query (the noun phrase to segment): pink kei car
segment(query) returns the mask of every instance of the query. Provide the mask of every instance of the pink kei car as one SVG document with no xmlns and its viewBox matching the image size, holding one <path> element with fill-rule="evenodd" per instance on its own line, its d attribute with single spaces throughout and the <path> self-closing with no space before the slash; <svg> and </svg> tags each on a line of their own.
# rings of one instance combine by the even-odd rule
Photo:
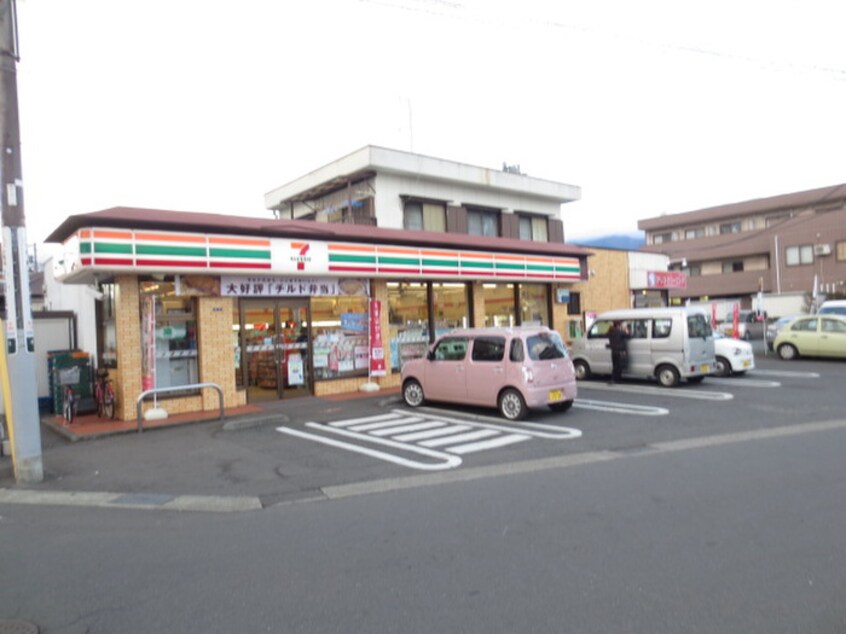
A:
<svg viewBox="0 0 846 634">
<path fill-rule="evenodd" d="M 459 329 L 442 336 L 431 346 L 426 357 L 407 361 L 402 368 L 402 394 L 407 405 L 417 407 L 426 400 L 441 401 L 498 408 L 502 416 L 510 420 L 525 418 L 529 408 L 548 406 L 554 411 L 564 412 L 571 407 L 577 392 L 574 369 L 566 347 L 557 332 L 546 327 L 532 327 Z"/>
</svg>

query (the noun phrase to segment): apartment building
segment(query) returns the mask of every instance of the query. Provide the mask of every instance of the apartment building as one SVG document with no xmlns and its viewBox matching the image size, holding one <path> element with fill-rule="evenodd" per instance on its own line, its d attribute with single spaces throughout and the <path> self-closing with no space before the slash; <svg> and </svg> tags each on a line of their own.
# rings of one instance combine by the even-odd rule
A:
<svg viewBox="0 0 846 634">
<path fill-rule="evenodd" d="M 771 298 L 784 295 L 809 296 L 816 285 L 821 294 L 838 295 L 846 294 L 846 183 L 833 186 L 639 220 L 638 226 L 646 235 L 644 251 L 667 254 L 671 269 L 687 273 L 687 288 L 670 290 L 671 302 L 696 301 L 738 300 L 743 308 L 756 308 L 755 299 L 759 291 Z"/>
</svg>

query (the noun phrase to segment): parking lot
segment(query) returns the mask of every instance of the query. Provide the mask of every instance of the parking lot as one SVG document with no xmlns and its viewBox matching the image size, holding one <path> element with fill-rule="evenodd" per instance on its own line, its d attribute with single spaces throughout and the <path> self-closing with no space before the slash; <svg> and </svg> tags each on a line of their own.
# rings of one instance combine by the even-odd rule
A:
<svg viewBox="0 0 846 634">
<path fill-rule="evenodd" d="M 532 459 L 590 451 L 638 451 L 662 443 L 841 419 L 843 413 L 841 388 L 846 378 L 846 362 L 821 360 L 783 361 L 759 351 L 756 371 L 729 378 L 708 377 L 700 384 L 683 384 L 676 388 L 663 388 L 653 382 L 632 380 L 610 386 L 603 378 L 579 382 L 579 395 L 573 408 L 564 414 L 535 409 L 525 422 L 507 422 L 490 409 L 462 407 L 428 402 L 423 408 L 406 408 L 399 400 L 366 417 L 335 417 L 281 426 L 277 429 L 288 437 L 316 443 L 339 452 L 353 452 L 365 459 L 388 462 L 408 469 L 433 471 Z"/>
<path fill-rule="evenodd" d="M 73 443 L 48 433 L 44 435 L 46 480 L 36 488 L 54 491 L 107 491 L 180 495 L 249 496 L 265 505 L 294 500 L 321 498 L 342 486 L 371 491 L 373 482 L 384 488 L 448 478 L 479 477 L 622 456 L 644 456 L 666 447 L 709 446 L 714 443 L 800 433 L 844 424 L 842 388 L 846 381 L 846 362 L 830 360 L 785 361 L 758 353 L 756 370 L 735 378 L 706 378 L 701 384 L 664 388 L 648 381 L 626 381 L 614 386 L 601 379 L 579 382 L 576 404 L 566 413 L 535 409 L 524 422 L 507 422 L 495 410 L 428 403 L 417 409 L 406 408 L 397 393 L 343 401 L 291 399 L 261 419 L 243 424 L 212 421 L 180 428 Z M 6 487 L 13 481 L 8 462 L 0 476 Z"/>
</svg>

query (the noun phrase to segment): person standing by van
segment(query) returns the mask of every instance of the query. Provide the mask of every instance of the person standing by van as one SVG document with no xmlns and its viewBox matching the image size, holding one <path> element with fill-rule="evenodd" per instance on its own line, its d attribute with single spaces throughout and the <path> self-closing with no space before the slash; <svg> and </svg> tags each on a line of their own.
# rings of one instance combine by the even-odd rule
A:
<svg viewBox="0 0 846 634">
<path fill-rule="evenodd" d="M 620 381 L 622 377 L 622 373 L 626 368 L 628 363 L 627 352 L 627 334 L 624 329 L 621 321 L 615 320 L 608 332 L 609 346 L 611 351 L 612 365 L 612 382 L 616 383 Z"/>
</svg>

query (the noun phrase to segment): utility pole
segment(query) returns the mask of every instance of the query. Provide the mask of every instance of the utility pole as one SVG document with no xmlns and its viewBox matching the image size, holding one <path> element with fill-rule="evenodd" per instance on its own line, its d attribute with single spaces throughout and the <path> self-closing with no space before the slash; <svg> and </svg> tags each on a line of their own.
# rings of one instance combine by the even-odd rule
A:
<svg viewBox="0 0 846 634">
<path fill-rule="evenodd" d="M 16 68 L 18 53 L 16 10 L 15 0 L 0 0 L 0 144 L 0 199 L 2 203 L 2 237 L 6 311 L 5 318 L 5 350 L 7 377 L 5 407 L 10 436 L 15 477 L 18 482 L 39 482 L 43 480 L 43 469 L 34 349 L 35 345 L 31 306 L 24 208 Z"/>
</svg>

